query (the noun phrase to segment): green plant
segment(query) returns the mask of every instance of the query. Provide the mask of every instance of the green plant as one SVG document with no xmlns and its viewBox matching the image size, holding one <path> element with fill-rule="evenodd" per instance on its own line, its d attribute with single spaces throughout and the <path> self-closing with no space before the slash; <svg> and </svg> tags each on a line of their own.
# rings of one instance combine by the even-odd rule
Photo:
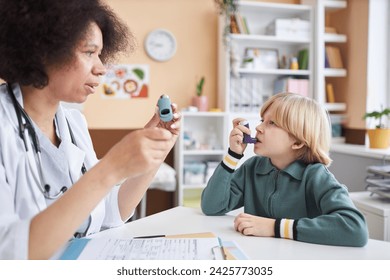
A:
<svg viewBox="0 0 390 280">
<path fill-rule="evenodd" d="M 237 11 L 238 5 L 238 0 L 214 0 L 214 1 L 217 6 L 219 10 L 219 14 L 224 15 L 222 14 L 229 15 Z"/>
<path fill-rule="evenodd" d="M 228 34 L 230 34 L 230 18 L 238 9 L 238 0 L 214 0 L 215 3 L 217 7 L 219 14 L 225 16 L 225 25 L 223 33 L 224 42 L 225 46 L 229 46 Z"/>
<path fill-rule="evenodd" d="M 203 78 L 202 76 L 201 78 L 197 84 L 196 87 L 196 92 L 197 96 L 201 96 L 203 91 L 203 87 L 205 80 L 204 76 Z"/>
<path fill-rule="evenodd" d="M 250 63 L 254 61 L 255 60 L 251 57 L 247 57 L 249 58 L 244 58 L 243 60 L 243 64 Z"/>
<path fill-rule="evenodd" d="M 374 111 L 366 113 L 363 117 L 363 119 L 375 118 L 373 119 L 378 120 L 379 120 L 379 123 L 374 127 L 379 128 L 384 128 L 386 127 L 384 123 L 381 121 L 383 121 L 383 117 L 389 117 L 390 113 L 390 108 L 386 108 L 380 111 Z"/>
</svg>

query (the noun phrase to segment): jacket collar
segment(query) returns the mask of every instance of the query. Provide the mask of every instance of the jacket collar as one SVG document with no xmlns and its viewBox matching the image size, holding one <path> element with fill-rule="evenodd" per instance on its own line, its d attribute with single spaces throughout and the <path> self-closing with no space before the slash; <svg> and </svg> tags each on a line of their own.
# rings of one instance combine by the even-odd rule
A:
<svg viewBox="0 0 390 280">
<path fill-rule="evenodd" d="M 72 143 L 71 134 L 69 127 L 70 125 L 70 129 L 72 125 L 70 122 L 68 127 L 68 121 L 66 117 L 63 109 L 61 105 L 59 105 L 56 115 L 57 124 L 57 128 L 60 134 L 61 138 L 61 142 L 60 146 L 71 156 L 67 157 L 69 165 L 70 174 L 73 182 L 76 182 L 79 178 L 81 174 L 81 168 L 85 160 L 86 155 L 84 151 L 77 146 L 77 139 L 75 139 L 76 143 Z M 77 135 L 74 136 L 77 137 Z"/>
<path fill-rule="evenodd" d="M 288 174 L 298 180 L 302 180 L 304 172 L 307 166 L 306 164 L 301 161 L 298 160 L 291 163 L 291 164 L 281 171 Z M 263 160 L 259 161 L 257 166 L 256 169 L 256 174 L 265 175 L 270 173 L 273 171 L 278 171 L 278 169 L 274 166 L 269 158 L 265 157 L 264 156 Z"/>
</svg>

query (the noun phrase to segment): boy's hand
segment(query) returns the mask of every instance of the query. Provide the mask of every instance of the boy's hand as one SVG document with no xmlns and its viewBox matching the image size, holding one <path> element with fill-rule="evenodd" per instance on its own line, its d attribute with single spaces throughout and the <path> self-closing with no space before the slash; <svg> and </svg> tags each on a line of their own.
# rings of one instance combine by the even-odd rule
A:
<svg viewBox="0 0 390 280">
<path fill-rule="evenodd" d="M 267 237 L 274 237 L 275 235 L 274 229 L 275 223 L 275 219 L 268 218 L 252 215 L 245 213 L 241 213 L 234 219 L 234 226 L 235 230 L 245 235 L 249 235 Z"/>
<path fill-rule="evenodd" d="M 250 129 L 240 124 L 241 122 L 245 120 L 246 119 L 241 118 L 237 118 L 233 120 L 233 128 L 230 134 L 229 139 L 229 146 L 232 151 L 238 154 L 243 154 L 246 148 L 247 144 L 243 143 L 244 132 L 245 133 L 250 135 Z"/>
</svg>

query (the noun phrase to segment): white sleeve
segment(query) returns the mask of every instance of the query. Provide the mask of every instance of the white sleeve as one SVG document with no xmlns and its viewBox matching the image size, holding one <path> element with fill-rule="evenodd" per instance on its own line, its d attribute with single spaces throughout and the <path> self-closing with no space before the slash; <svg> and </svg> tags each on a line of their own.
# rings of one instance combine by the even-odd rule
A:
<svg viewBox="0 0 390 280">
<path fill-rule="evenodd" d="M 122 220 L 119 209 L 118 198 L 118 194 L 120 187 L 120 185 L 115 185 L 109 194 L 105 199 L 106 210 L 106 214 L 104 219 L 102 228 L 104 229 L 109 228 L 116 227 L 124 224 L 125 221 Z M 132 217 L 134 213 L 134 211 L 126 220 L 126 221 Z"/>
<path fill-rule="evenodd" d="M 85 162 L 87 169 L 92 168 L 98 161 L 88 129 L 86 120 L 84 115 L 80 112 L 73 109 L 68 111 L 70 116 L 69 119 L 72 119 L 72 128 L 74 132 L 77 136 L 77 145 L 85 151 L 86 155 L 86 162 Z M 103 229 L 120 226 L 124 224 L 124 221 L 121 219 L 118 202 L 118 194 L 120 185 L 115 185 L 111 190 L 108 195 L 104 199 L 104 216 L 101 227 Z M 95 221 L 94 217 L 91 218 Z M 130 214 L 129 218 L 132 216 Z"/>
<path fill-rule="evenodd" d="M 31 219 L 21 220 L 15 211 L 14 198 L 13 192 L 7 181 L 3 164 L 2 165 L 3 160 L 0 152 L 0 228 L 0 259 L 16 259 L 23 260 L 28 258 L 28 252 L 29 230 Z"/>
</svg>

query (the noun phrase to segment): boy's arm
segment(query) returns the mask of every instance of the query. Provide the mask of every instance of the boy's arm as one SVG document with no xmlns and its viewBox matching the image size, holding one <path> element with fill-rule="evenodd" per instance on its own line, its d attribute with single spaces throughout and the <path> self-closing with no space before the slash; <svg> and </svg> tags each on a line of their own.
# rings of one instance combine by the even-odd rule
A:
<svg viewBox="0 0 390 280">
<path fill-rule="evenodd" d="M 229 149 L 227 154 L 218 166 L 209 180 L 205 189 L 203 190 L 201 200 L 201 207 L 204 214 L 209 215 L 222 215 L 230 211 L 243 206 L 243 185 L 244 180 L 242 177 L 243 172 L 239 170 L 235 171 L 238 162 L 244 155 L 239 155 L 233 152 Z M 240 187 L 235 183 L 236 181 L 241 182 Z"/>
<path fill-rule="evenodd" d="M 321 199 L 321 206 L 323 214 L 314 218 L 304 218 L 294 221 L 292 235 L 294 239 L 306 242 L 330 245 L 361 247 L 367 243 L 368 239 L 368 233 L 366 224 L 363 216 L 353 205 L 346 190 L 338 189 L 330 189 Z M 285 228 L 287 219 L 276 220 L 275 229 L 279 228 L 279 232 L 274 234 L 283 236 L 282 228 Z"/>
<path fill-rule="evenodd" d="M 318 165 L 318 168 L 313 168 L 312 172 L 308 172 L 307 177 L 306 198 L 315 203 L 307 206 L 312 208 L 317 207 L 321 214 L 315 217 L 308 217 L 295 220 L 289 219 L 276 219 L 275 226 L 275 237 L 290 238 L 295 240 L 313 243 L 331 245 L 360 247 L 366 245 L 368 238 L 368 232 L 364 217 L 357 209 L 349 197 L 347 189 L 334 178 L 334 177 L 325 167 Z"/>
</svg>

